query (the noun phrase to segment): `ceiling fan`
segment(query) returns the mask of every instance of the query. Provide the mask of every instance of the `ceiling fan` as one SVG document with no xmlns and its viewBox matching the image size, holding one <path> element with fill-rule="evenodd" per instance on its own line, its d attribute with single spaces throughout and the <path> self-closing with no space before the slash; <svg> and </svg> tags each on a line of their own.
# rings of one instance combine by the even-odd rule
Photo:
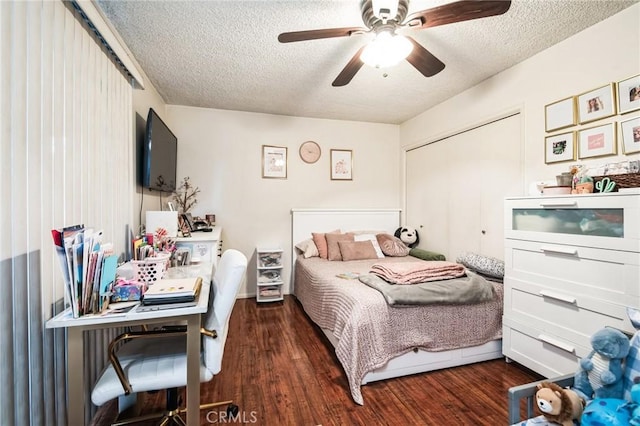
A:
<svg viewBox="0 0 640 426">
<path fill-rule="evenodd" d="M 373 41 L 359 49 L 332 83 L 333 87 L 344 86 L 349 83 L 365 62 L 373 66 L 384 67 L 405 59 L 426 77 L 431 77 L 444 69 L 445 64 L 412 38 L 399 34 L 397 30 L 412 29 L 423 29 L 458 22 L 499 15 L 507 12 L 511 4 L 511 0 L 462 0 L 413 13 L 407 16 L 408 12 L 409 0 L 361 0 L 361 16 L 366 27 L 352 27 L 286 32 L 279 35 L 278 40 L 282 43 L 341 37 L 374 32 L 375 37 Z M 386 64 L 383 56 L 374 56 L 384 48 L 386 53 L 397 56 Z"/>
</svg>

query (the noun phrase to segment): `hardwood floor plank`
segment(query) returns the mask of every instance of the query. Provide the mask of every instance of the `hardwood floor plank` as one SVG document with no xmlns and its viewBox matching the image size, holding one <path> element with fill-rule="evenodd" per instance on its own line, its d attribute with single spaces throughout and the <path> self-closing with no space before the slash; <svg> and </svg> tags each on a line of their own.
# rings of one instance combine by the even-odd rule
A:
<svg viewBox="0 0 640 426">
<path fill-rule="evenodd" d="M 394 425 L 401 424 L 442 426 L 451 424 L 470 425 L 503 425 L 507 423 L 507 389 L 512 386 L 538 380 L 539 376 L 513 363 L 507 363 L 502 359 L 371 383 L 362 387 L 364 406 L 357 405 L 352 400 L 345 374 L 327 338 L 309 319 L 296 299 L 288 295 L 284 301 L 272 304 L 257 304 L 253 298 L 237 300 L 231 319 L 221 372 L 210 382 L 201 384 L 201 401 L 206 402 L 231 399 L 240 407 L 240 416 L 234 423 L 244 422 L 260 425 L 329 426 L 336 425 Z M 161 410 L 164 404 L 164 392 L 139 395 L 143 413 Z M 115 404 L 109 403 L 100 409 L 92 422 L 93 426 L 106 426 L 115 415 Z M 217 416 L 225 414 L 223 407 L 218 410 L 202 411 L 200 417 L 202 425 L 221 423 Z M 153 425 L 149 422 L 140 425 Z"/>
</svg>

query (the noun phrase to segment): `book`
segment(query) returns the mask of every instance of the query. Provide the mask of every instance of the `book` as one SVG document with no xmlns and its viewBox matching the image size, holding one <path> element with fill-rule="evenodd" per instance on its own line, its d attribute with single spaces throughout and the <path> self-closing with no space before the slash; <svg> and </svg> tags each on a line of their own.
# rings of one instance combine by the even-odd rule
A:
<svg viewBox="0 0 640 426">
<path fill-rule="evenodd" d="M 202 284 L 202 277 L 192 277 L 190 278 L 161 279 L 157 281 L 146 290 L 143 297 L 143 304 L 171 303 L 180 302 L 194 301 L 198 294 Z"/>
<path fill-rule="evenodd" d="M 355 279 L 359 278 L 360 274 L 355 272 L 347 272 L 345 273 L 341 273 L 336 275 L 336 277 L 344 279 Z"/>
</svg>

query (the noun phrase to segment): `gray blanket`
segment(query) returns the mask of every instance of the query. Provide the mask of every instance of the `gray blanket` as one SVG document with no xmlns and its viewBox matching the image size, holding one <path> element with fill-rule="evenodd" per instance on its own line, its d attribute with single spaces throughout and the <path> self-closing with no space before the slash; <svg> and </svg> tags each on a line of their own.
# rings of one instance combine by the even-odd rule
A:
<svg viewBox="0 0 640 426">
<path fill-rule="evenodd" d="M 467 276 L 463 277 L 408 285 L 391 284 L 374 274 L 359 275 L 359 281 L 381 292 L 389 305 L 418 305 L 442 303 L 457 304 L 479 303 L 491 300 L 495 297 L 493 285 L 484 278 L 473 272 L 467 270 Z"/>
</svg>

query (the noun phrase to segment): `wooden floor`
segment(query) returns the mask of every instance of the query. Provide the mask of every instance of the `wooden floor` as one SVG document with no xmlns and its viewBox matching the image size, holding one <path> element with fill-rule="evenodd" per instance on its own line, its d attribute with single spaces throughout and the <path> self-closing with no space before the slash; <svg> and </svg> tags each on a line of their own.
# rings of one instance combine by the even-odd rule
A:
<svg viewBox="0 0 640 426">
<path fill-rule="evenodd" d="M 239 416 L 234 423 L 245 423 L 261 425 L 394 425 L 507 425 L 507 389 L 512 386 L 538 380 L 539 376 L 513 363 L 508 364 L 502 359 L 367 384 L 362 389 L 364 406 L 357 405 L 352 400 L 345 375 L 328 340 L 316 326 L 312 324 L 295 298 L 287 295 L 285 301 L 272 304 L 256 304 L 255 299 L 241 299 L 237 301 L 232 316 L 221 372 L 211 382 L 200 385 L 202 402 L 231 399 L 240 407 Z M 161 409 L 164 404 L 164 392 L 142 395 L 143 414 Z M 115 414 L 115 403 L 109 403 L 102 407 L 92 422 L 94 426 L 108 425 Z M 200 425 L 223 423 L 224 412 L 202 410 Z"/>
</svg>

